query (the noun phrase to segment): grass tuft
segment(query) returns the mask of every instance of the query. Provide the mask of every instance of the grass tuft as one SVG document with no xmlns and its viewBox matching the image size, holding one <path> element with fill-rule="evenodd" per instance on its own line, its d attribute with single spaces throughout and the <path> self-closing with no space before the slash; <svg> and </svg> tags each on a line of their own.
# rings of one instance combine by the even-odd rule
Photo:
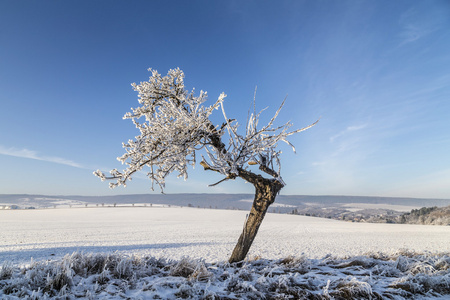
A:
<svg viewBox="0 0 450 300">
<path fill-rule="evenodd" d="M 393 254 L 371 254 L 367 256 L 352 257 L 339 259 L 329 256 L 322 259 L 311 259 L 291 256 L 278 260 L 259 259 L 247 261 L 240 267 L 225 262 L 212 264 L 186 257 L 178 261 L 170 261 L 148 257 L 125 256 L 114 253 L 106 254 L 94 253 L 72 253 L 59 260 L 37 262 L 33 262 L 28 266 L 20 268 L 4 261 L 0 270 L 0 299 L 179 299 L 352 299 L 404 299 L 420 297 L 430 298 L 450 296 L 450 254 L 415 254 L 402 252 Z"/>
</svg>

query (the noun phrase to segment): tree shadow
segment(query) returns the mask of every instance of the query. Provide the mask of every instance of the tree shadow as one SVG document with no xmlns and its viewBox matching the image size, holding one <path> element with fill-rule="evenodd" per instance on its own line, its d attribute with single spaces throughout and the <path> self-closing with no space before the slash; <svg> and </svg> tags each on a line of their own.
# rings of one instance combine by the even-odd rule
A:
<svg viewBox="0 0 450 300">
<path fill-rule="evenodd" d="M 217 243 L 209 242 L 197 242 L 195 243 L 172 243 L 150 244 L 128 245 L 98 246 L 81 246 L 59 247 L 52 247 L 14 251 L 8 251 L 0 252 L 0 265 L 7 261 L 17 264 L 22 264 L 27 263 L 33 260 L 35 261 L 46 260 L 53 260 L 75 252 L 80 252 L 85 253 L 89 252 L 96 253 L 110 253 L 128 251 L 133 251 L 159 249 L 167 249 L 189 247 L 212 245 L 217 246 Z"/>
</svg>

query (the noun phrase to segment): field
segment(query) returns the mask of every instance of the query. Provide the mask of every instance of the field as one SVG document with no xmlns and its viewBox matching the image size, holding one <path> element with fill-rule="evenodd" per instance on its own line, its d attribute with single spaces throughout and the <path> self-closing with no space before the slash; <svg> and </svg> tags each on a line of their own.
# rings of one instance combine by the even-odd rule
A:
<svg viewBox="0 0 450 300">
<path fill-rule="evenodd" d="M 344 297 L 346 292 L 367 295 L 400 299 L 414 295 L 430 297 L 450 294 L 450 226 L 438 226 L 354 223 L 294 215 L 268 214 L 249 253 L 249 260 L 243 268 L 235 268 L 226 263 L 242 229 L 246 212 L 225 210 L 153 206 L 149 207 L 113 207 L 22 210 L 0 210 L 0 296 L 7 299 L 54 297 L 77 297 L 113 299 L 130 299 L 177 298 L 185 288 L 186 297 L 219 299 L 260 298 L 263 294 L 272 299 L 284 296 L 324 299 Z M 98 272 L 78 271 L 77 264 L 88 265 L 94 260 L 103 262 Z M 34 290 L 28 274 L 32 269 L 35 275 L 42 271 L 43 283 L 39 290 Z M 62 273 L 67 277 L 61 286 L 54 284 L 49 287 L 50 274 Z M 274 287 L 275 281 L 285 287 L 284 293 L 281 287 Z M 18 286 L 28 286 L 23 292 Z M 99 281 L 99 276 L 104 276 L 104 282 Z M 124 273 L 119 272 L 121 263 Z M 286 280 L 284 285 L 279 280 Z"/>
</svg>

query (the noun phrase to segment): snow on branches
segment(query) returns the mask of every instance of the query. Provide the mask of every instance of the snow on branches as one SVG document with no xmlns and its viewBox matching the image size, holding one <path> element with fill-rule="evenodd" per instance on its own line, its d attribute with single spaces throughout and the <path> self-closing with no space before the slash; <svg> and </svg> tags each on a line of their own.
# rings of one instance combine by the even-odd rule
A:
<svg viewBox="0 0 450 300">
<path fill-rule="evenodd" d="M 247 173 L 248 165 L 258 164 L 260 169 L 282 183 L 280 175 L 280 163 L 279 156 L 281 152 L 276 149 L 279 141 L 285 142 L 292 146 L 286 138 L 291 135 L 302 131 L 314 126 L 316 122 L 304 128 L 292 131 L 287 130 L 292 126 L 289 122 L 281 126 L 273 127 L 274 122 L 284 103 L 280 107 L 267 125 L 258 130 L 257 126 L 261 112 L 257 114 L 253 112 L 248 118 L 244 135 L 238 132 L 239 124 L 235 121 L 227 118 L 223 104 L 226 95 L 222 93 L 214 104 L 210 106 L 203 105 L 207 98 L 207 92 L 200 91 L 199 97 L 194 95 L 194 91 L 188 92 L 184 85 L 184 72 L 177 68 L 169 71 L 167 75 L 163 77 L 155 70 L 148 69 L 152 74 L 149 80 L 138 84 L 132 84 L 134 90 L 139 93 L 139 102 L 140 106 L 125 114 L 124 119 L 131 119 L 141 133 L 134 139 L 122 144 L 126 152 L 117 159 L 128 167 L 121 172 L 116 169 L 110 171 L 110 177 L 98 170 L 93 173 L 103 180 L 112 179 L 116 181 L 109 185 L 113 188 L 120 185 L 126 186 L 127 180 L 131 180 L 133 174 L 142 170 L 146 165 L 150 169 L 146 175 L 152 180 L 152 190 L 156 182 L 163 191 L 165 184 L 165 179 L 171 172 L 177 172 L 179 177 L 188 178 L 188 165 L 194 166 L 196 162 L 196 152 L 204 149 L 207 160 L 203 155 L 201 165 L 206 169 L 217 171 L 225 176 L 224 180 L 239 177 L 249 180 L 243 175 Z M 221 108 L 225 120 L 223 124 L 215 126 L 210 122 L 209 117 L 215 109 Z M 230 138 L 227 146 L 221 141 L 225 134 Z M 276 164 L 277 170 L 273 170 Z"/>
</svg>

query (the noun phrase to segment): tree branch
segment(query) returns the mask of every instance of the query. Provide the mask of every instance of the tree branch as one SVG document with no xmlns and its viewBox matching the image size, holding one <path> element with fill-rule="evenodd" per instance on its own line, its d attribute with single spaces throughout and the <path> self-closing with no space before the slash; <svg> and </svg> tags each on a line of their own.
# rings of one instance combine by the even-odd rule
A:
<svg viewBox="0 0 450 300">
<path fill-rule="evenodd" d="M 303 128 L 289 132 L 290 122 L 277 127 L 272 127 L 285 101 L 283 102 L 267 125 L 258 130 L 258 124 L 262 110 L 257 114 L 254 107 L 254 112 L 248 116 L 245 133 L 241 134 L 238 130 L 239 124 L 233 119 L 229 119 L 226 114 L 223 103 L 226 96 L 223 92 L 212 106 L 203 106 L 207 98 L 206 92 L 201 92 L 199 96 L 194 96 L 194 91 L 188 93 L 184 87 L 184 73 L 179 69 L 169 70 L 168 75 L 163 77 L 155 70 L 149 70 L 153 73 L 148 81 L 132 85 L 135 91 L 139 92 L 139 106 L 123 116 L 126 120 L 131 118 L 137 129 L 141 130 L 141 135 L 123 145 L 127 152 L 118 159 L 128 165 L 125 171 L 120 172 L 115 169 L 111 171 L 111 176 L 106 176 L 98 170 L 93 173 L 102 179 L 116 179 L 117 183 L 111 186 L 125 185 L 127 180 L 131 180 L 132 175 L 147 165 L 152 169 L 148 174 L 149 178 L 163 187 L 168 173 L 176 172 L 187 179 L 188 165 L 195 166 L 195 151 L 205 149 L 209 158 L 203 160 L 200 164 L 206 170 L 212 170 L 222 174 L 225 178 L 209 186 L 214 186 L 229 179 L 240 177 L 253 184 L 278 182 L 283 186 L 280 176 L 280 169 L 275 171 L 274 165 L 280 166 L 279 151 L 275 151 L 280 141 L 285 142 L 292 146 L 286 137 L 314 126 L 317 122 Z M 225 122 L 215 126 L 210 119 L 210 115 L 221 106 Z M 259 164 L 260 175 L 246 169 L 247 164 L 252 165 Z M 141 123 L 137 120 L 144 117 L 145 121 Z M 227 138 L 227 145 L 222 141 Z M 155 171 L 152 166 L 158 167 Z"/>
<path fill-rule="evenodd" d="M 259 168 L 259 169 L 267 174 L 268 174 L 276 178 L 279 177 L 279 174 L 270 168 L 264 165 L 260 165 Z"/>
</svg>

